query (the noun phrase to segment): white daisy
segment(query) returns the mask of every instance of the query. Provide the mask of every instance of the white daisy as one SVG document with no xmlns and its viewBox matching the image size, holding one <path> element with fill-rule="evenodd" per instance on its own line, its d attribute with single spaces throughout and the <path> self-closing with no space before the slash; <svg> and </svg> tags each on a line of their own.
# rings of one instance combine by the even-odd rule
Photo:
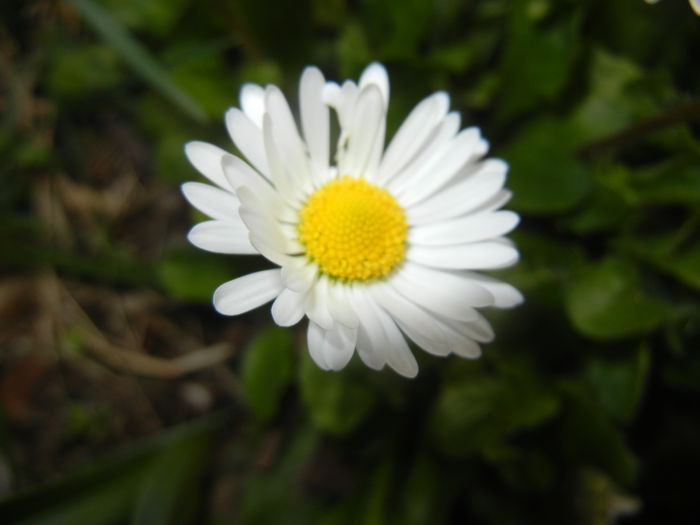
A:
<svg viewBox="0 0 700 525">
<path fill-rule="evenodd" d="M 233 254 L 261 254 L 277 266 L 228 281 L 214 291 L 214 307 L 224 315 L 239 315 L 273 300 L 271 312 L 276 324 L 289 327 L 308 317 L 308 346 L 311 357 L 324 370 L 341 370 L 356 351 L 364 363 L 375 370 L 388 365 L 403 376 L 414 377 L 419 368 L 404 336 L 431 354 L 442 356 L 452 353 L 472 359 L 481 355 L 480 344 L 494 339 L 490 325 L 475 308 L 490 306 L 505 308 L 521 303 L 522 296 L 513 286 L 475 272 L 512 266 L 518 259 L 518 250 L 502 236 L 514 228 L 520 219 L 513 211 L 498 211 L 511 196 L 503 187 L 508 166 L 500 159 L 482 159 L 489 146 L 475 126 L 460 131 L 460 114 L 449 111 L 449 96 L 440 91 L 418 103 L 384 150 L 389 84 L 385 68 L 376 62 L 366 68 L 357 84 L 348 80 L 341 85 L 326 81 L 318 68 L 305 68 L 299 86 L 300 129 L 282 92 L 275 86 L 243 85 L 240 96 L 241 107 L 228 110 L 224 119 L 231 138 L 246 160 L 205 142 L 188 142 L 184 151 L 195 168 L 217 186 L 194 182 L 183 183 L 182 191 L 191 204 L 213 219 L 194 225 L 187 237 L 193 245 L 208 251 Z M 340 131 L 333 156 L 330 145 L 330 109 L 336 112 Z"/>
</svg>

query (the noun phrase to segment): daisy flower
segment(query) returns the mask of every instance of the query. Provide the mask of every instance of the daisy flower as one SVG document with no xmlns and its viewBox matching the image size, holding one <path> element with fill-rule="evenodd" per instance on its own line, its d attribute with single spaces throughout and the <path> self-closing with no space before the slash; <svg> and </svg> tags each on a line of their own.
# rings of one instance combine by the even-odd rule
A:
<svg viewBox="0 0 700 525">
<path fill-rule="evenodd" d="M 503 160 L 483 158 L 489 146 L 475 126 L 460 130 L 460 114 L 449 111 L 449 95 L 440 91 L 419 102 L 384 148 L 389 82 L 385 67 L 374 62 L 364 70 L 358 83 L 348 80 L 341 85 L 326 81 L 319 68 L 307 67 L 300 78 L 298 124 L 279 87 L 244 84 L 240 92 L 240 108 L 230 108 L 225 115 L 226 127 L 242 158 L 203 141 L 186 143 L 185 152 L 192 165 L 215 185 L 189 181 L 181 186 L 186 199 L 212 219 L 195 225 L 188 234 L 189 242 L 202 249 L 216 253 L 261 255 L 276 266 L 223 283 L 214 291 L 213 304 L 222 315 L 238 315 L 272 301 L 271 314 L 277 325 L 291 326 L 308 317 L 308 350 L 319 368 L 340 371 L 356 351 L 365 365 L 378 370 L 387 365 L 403 376 L 414 377 L 419 369 L 406 337 L 431 355 L 476 358 L 481 352 L 479 344 L 493 340 L 492 327 L 476 308 L 491 306 L 506 308 L 519 304 L 523 296 L 512 286 L 476 272 L 512 266 L 518 259 L 518 250 L 502 236 L 514 228 L 520 218 L 513 212 L 499 210 L 511 197 L 504 188 L 507 166 Z M 335 149 L 331 149 L 331 112 L 336 114 L 339 131 Z"/>
</svg>

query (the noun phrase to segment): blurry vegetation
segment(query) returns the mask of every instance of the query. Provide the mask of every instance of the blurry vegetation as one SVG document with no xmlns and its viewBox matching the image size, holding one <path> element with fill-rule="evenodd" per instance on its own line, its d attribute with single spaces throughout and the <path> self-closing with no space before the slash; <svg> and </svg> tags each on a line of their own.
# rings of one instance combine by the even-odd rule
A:
<svg viewBox="0 0 700 525">
<path fill-rule="evenodd" d="M 685 1 L 529 0 L 307 0 L 277 3 L 254 0 L 4 0 L 0 5 L 0 401 L 0 522 L 42 524 L 107 523 L 376 524 L 472 523 L 499 524 L 696 523 L 700 507 L 693 481 L 700 466 L 700 183 L 700 22 Z M 321 372 L 306 355 L 304 329 L 274 329 L 266 308 L 234 320 L 217 316 L 209 302 L 214 286 L 265 263 L 254 258 L 211 256 L 187 246 L 184 235 L 195 217 L 178 193 L 178 183 L 198 177 L 181 153 L 184 141 L 198 139 L 228 145 L 221 117 L 244 81 L 280 83 L 293 101 L 301 68 L 312 62 L 335 80 L 356 76 L 369 60 L 384 61 L 391 74 L 390 133 L 419 99 L 438 89 L 448 90 L 466 125 L 480 125 L 495 154 L 510 162 L 511 207 L 522 215 L 522 225 L 513 236 L 523 254 L 519 266 L 499 274 L 525 292 L 526 303 L 515 311 L 489 312 L 498 336 L 477 362 L 420 356 L 421 374 L 413 381 L 353 364 L 339 374 Z"/>
</svg>

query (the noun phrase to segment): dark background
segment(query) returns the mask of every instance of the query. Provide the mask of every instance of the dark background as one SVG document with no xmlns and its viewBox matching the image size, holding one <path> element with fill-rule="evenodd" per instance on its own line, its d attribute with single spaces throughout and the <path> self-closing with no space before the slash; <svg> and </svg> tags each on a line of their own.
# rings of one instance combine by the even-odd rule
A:
<svg viewBox="0 0 700 525">
<path fill-rule="evenodd" d="M 255 0 L 3 0 L 0 15 L 0 521 L 43 524 L 184 523 L 301 524 L 607 524 L 698 523 L 697 476 L 700 465 L 700 126 L 700 20 L 685 1 L 531 0 L 304 0 L 278 3 Z M 230 149 L 222 118 L 244 81 L 280 84 L 293 102 L 302 67 L 316 63 L 330 79 L 355 78 L 372 59 L 385 63 L 391 78 L 390 134 L 418 101 L 437 89 L 447 89 L 465 125 L 479 125 L 496 155 L 511 163 L 508 186 L 523 223 L 512 236 L 523 255 L 519 266 L 497 274 L 522 289 L 527 302 L 513 311 L 487 312 L 498 334 L 480 360 L 438 359 L 417 352 L 422 370 L 415 381 L 366 369 L 356 359 L 341 373 L 323 373 L 307 358 L 304 326 L 284 330 L 273 327 L 267 307 L 233 320 L 214 313 L 210 297 L 216 285 L 263 265 L 261 259 L 207 254 L 187 245 L 184 234 L 197 218 L 179 193 L 178 183 L 199 178 L 181 151 L 186 140 L 206 140 Z"/>
</svg>

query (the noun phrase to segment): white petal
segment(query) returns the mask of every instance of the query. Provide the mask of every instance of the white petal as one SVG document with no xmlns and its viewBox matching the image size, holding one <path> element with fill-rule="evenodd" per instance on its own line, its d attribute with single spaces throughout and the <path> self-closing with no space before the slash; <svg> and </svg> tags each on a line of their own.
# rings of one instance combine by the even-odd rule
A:
<svg viewBox="0 0 700 525">
<path fill-rule="evenodd" d="M 499 159 L 489 159 L 478 165 L 474 172 L 468 175 L 460 181 L 450 184 L 433 196 L 416 205 L 406 209 L 408 224 L 415 225 L 435 222 L 467 214 L 481 206 L 500 191 L 506 179 L 507 164 Z"/>
<path fill-rule="evenodd" d="M 404 337 L 391 317 L 375 303 L 372 297 L 368 295 L 366 290 L 353 288 L 353 298 L 360 321 L 360 326 L 358 330 L 358 352 L 364 361 L 363 353 L 372 355 L 377 360 L 370 358 L 370 362 L 377 364 L 384 360 L 396 371 L 400 374 L 410 378 L 415 377 L 418 371 L 417 362 L 412 354 Z"/>
<path fill-rule="evenodd" d="M 483 315 L 479 314 L 477 318 L 473 321 L 462 323 L 449 320 L 444 320 L 445 323 L 466 337 L 474 340 L 474 341 L 486 343 L 493 341 L 495 334 L 490 324 Z"/>
<path fill-rule="evenodd" d="M 404 195 L 399 195 L 402 206 L 407 208 L 425 199 L 447 183 L 468 163 L 484 153 L 480 148 L 481 140 L 478 128 L 471 127 L 463 130 L 451 141 L 434 154 L 432 161 L 426 164 L 412 175 L 413 182 L 407 189 Z"/>
<path fill-rule="evenodd" d="M 462 357 L 473 359 L 478 358 L 481 354 L 481 349 L 478 343 L 473 339 L 464 334 L 462 329 L 458 330 L 454 326 L 467 324 L 451 321 L 447 319 L 435 320 L 440 326 L 444 333 L 450 352 Z"/>
<path fill-rule="evenodd" d="M 233 155 L 227 155 L 222 160 L 222 168 L 225 176 L 230 185 L 235 190 L 242 186 L 248 187 L 264 202 L 273 201 L 276 205 L 279 201 L 274 201 L 275 192 L 271 185 L 255 170 L 244 161 L 238 157 Z"/>
<path fill-rule="evenodd" d="M 387 72 L 384 66 L 378 62 L 373 62 L 367 66 L 361 75 L 359 82 L 360 89 L 362 89 L 369 85 L 374 85 L 378 87 L 381 93 L 383 101 L 385 107 L 387 107 L 389 102 L 389 80 Z"/>
<path fill-rule="evenodd" d="M 384 146 L 384 140 L 386 132 L 386 118 L 381 118 L 374 143 L 370 151 L 367 163 L 364 172 L 364 177 L 368 180 L 376 182 L 378 174 L 379 165 L 382 157 Z"/>
<path fill-rule="evenodd" d="M 292 245 L 282 231 L 280 223 L 276 221 L 270 210 L 267 209 L 250 188 L 243 186 L 238 188 L 238 194 L 241 204 L 239 211 L 239 215 L 250 231 L 251 235 L 261 240 L 267 245 L 273 248 L 278 252 L 286 254 L 293 253 Z"/>
<path fill-rule="evenodd" d="M 464 358 L 471 359 L 478 359 L 482 354 L 481 348 L 479 344 L 471 340 L 465 338 L 460 341 L 456 343 L 452 346 L 451 350 L 454 354 Z"/>
<path fill-rule="evenodd" d="M 474 272 L 464 272 L 469 278 L 477 282 L 483 287 L 487 289 L 495 298 L 494 306 L 500 308 L 510 308 L 521 304 L 524 300 L 523 296 L 516 288 L 509 284 L 487 276 Z"/>
<path fill-rule="evenodd" d="M 316 265 L 308 262 L 305 258 L 299 257 L 293 257 L 282 269 L 282 278 L 287 288 L 300 293 L 304 293 L 315 283 L 318 270 Z"/>
<path fill-rule="evenodd" d="M 330 81 L 325 83 L 323 89 L 322 94 L 322 98 L 323 102 L 329 106 L 334 108 L 338 108 L 341 103 L 342 93 L 341 87 L 335 82 Z"/>
<path fill-rule="evenodd" d="M 469 302 L 469 296 L 464 296 L 451 293 L 451 290 L 432 286 L 430 282 L 415 282 L 409 279 L 400 271 L 388 281 L 388 284 L 404 297 L 418 305 L 431 311 L 456 320 L 466 321 L 475 319 L 477 315 L 476 311 Z"/>
<path fill-rule="evenodd" d="M 247 228 L 240 220 L 236 221 L 230 220 L 226 221 L 216 220 L 199 223 L 192 227 L 187 236 L 189 242 L 201 249 L 215 253 L 234 254 L 259 254 L 258 250 L 253 247 L 249 240 L 249 233 Z"/>
<path fill-rule="evenodd" d="M 325 83 L 323 75 L 319 69 L 314 67 L 307 67 L 303 72 L 300 83 L 299 98 L 302 128 L 305 141 L 308 147 L 313 166 L 314 175 L 318 185 L 324 181 L 318 177 L 328 170 L 330 143 L 330 128 L 328 107 L 323 103 L 323 94 Z"/>
<path fill-rule="evenodd" d="M 260 173 L 269 178 L 269 169 L 261 129 L 245 114 L 239 108 L 230 108 L 225 115 L 225 121 L 228 132 L 233 142 L 239 150 L 245 157 Z"/>
<path fill-rule="evenodd" d="M 227 155 L 222 162 L 225 175 L 230 185 L 236 190 L 242 186 L 249 188 L 256 196 L 268 211 L 272 212 L 277 220 L 291 223 L 295 223 L 298 219 L 298 212 L 289 206 L 281 199 L 269 182 L 243 160 L 233 155 Z"/>
<path fill-rule="evenodd" d="M 449 96 L 443 92 L 438 92 L 420 102 L 409 115 L 398 130 L 387 148 L 379 170 L 378 182 L 385 182 L 390 179 L 402 168 L 411 161 L 429 138 L 434 129 L 446 115 L 449 105 Z"/>
<path fill-rule="evenodd" d="M 192 141 L 185 144 L 184 150 L 187 157 L 191 164 L 203 175 L 218 186 L 230 192 L 231 188 L 227 182 L 222 170 L 221 163 L 222 158 L 229 154 L 222 149 L 209 143 L 198 141 Z"/>
<path fill-rule="evenodd" d="M 295 292 L 285 288 L 277 297 L 274 302 L 271 309 L 272 317 L 276 324 L 286 327 L 295 325 L 304 317 L 304 294 Z"/>
<path fill-rule="evenodd" d="M 382 369 L 386 363 L 386 349 L 388 342 L 381 325 L 376 316 L 368 298 L 363 290 L 353 287 L 348 290 L 348 296 L 352 302 L 360 322 L 358 327 L 357 340 L 357 346 L 358 354 L 364 363 L 369 367 L 376 370 Z"/>
<path fill-rule="evenodd" d="M 242 206 L 240 210 L 241 219 L 245 224 L 253 237 L 262 240 L 265 244 L 281 254 L 289 254 L 291 251 L 286 239 L 277 227 L 274 220 L 265 214 L 256 212 L 248 208 Z"/>
<path fill-rule="evenodd" d="M 433 129 L 421 147 L 415 153 L 408 163 L 400 169 L 398 173 L 387 182 L 387 187 L 393 194 L 398 195 L 403 194 L 407 189 L 416 183 L 415 174 L 421 172 L 427 164 L 432 163 L 435 155 L 447 148 L 458 132 L 460 127 L 461 118 L 458 112 L 451 112 L 436 126 Z"/>
<path fill-rule="evenodd" d="M 377 371 L 382 370 L 386 363 L 386 362 L 382 356 L 376 354 L 375 351 L 368 342 L 362 342 L 365 341 L 369 341 L 368 337 L 361 324 L 358 327 L 356 348 L 360 358 L 365 365 L 370 368 Z"/>
<path fill-rule="evenodd" d="M 215 290 L 213 300 L 216 310 L 223 315 L 238 315 L 258 307 L 268 302 L 278 295 L 283 289 L 279 269 L 271 269 L 250 274 L 225 283 Z"/>
<path fill-rule="evenodd" d="M 413 302 L 399 294 L 391 286 L 381 282 L 371 286 L 370 291 L 377 303 L 385 310 L 402 326 L 409 326 L 414 331 L 421 333 L 425 338 L 437 341 L 443 340 L 443 333 L 435 322 L 433 316 L 428 313 Z"/>
<path fill-rule="evenodd" d="M 493 241 L 489 241 L 453 246 L 425 246 L 415 245 L 408 248 L 406 255 L 408 260 L 434 268 L 447 269 L 465 269 L 478 270 L 506 268 L 516 263 L 519 258 L 519 253 L 515 248 Z"/>
<path fill-rule="evenodd" d="M 420 330 L 413 326 L 405 324 L 398 320 L 396 321 L 401 330 L 417 345 L 426 352 L 439 357 L 443 357 L 449 355 L 450 351 L 450 347 L 444 333 L 440 340 L 434 340 L 427 337 Z"/>
<path fill-rule="evenodd" d="M 508 190 L 502 189 L 478 206 L 468 212 L 475 214 L 497 210 L 503 207 L 512 197 L 512 192 Z"/>
<path fill-rule="evenodd" d="M 308 194 L 312 189 L 309 166 L 304 144 L 301 139 L 293 116 L 285 97 L 277 86 L 271 85 L 266 88 L 265 96 L 267 113 L 270 117 L 272 124 L 271 130 L 285 169 L 290 176 L 289 179 L 293 187 L 302 189 Z"/>
<path fill-rule="evenodd" d="M 347 147 L 339 158 L 338 170 L 341 175 L 364 176 L 369 165 L 372 153 L 376 147 L 376 142 L 383 141 L 382 126 L 381 124 L 385 117 L 384 106 L 379 88 L 372 84 L 361 91 L 349 122 L 347 131 L 348 137 Z"/>
<path fill-rule="evenodd" d="M 325 360 L 324 351 L 324 346 L 325 330 L 312 321 L 309 321 L 307 332 L 307 342 L 310 356 L 317 365 L 323 370 L 328 370 L 330 369 Z"/>
<path fill-rule="evenodd" d="M 246 83 L 241 87 L 240 98 L 241 108 L 246 115 L 257 127 L 262 128 L 262 118 L 265 111 L 264 89 L 259 85 L 251 83 Z"/>
<path fill-rule="evenodd" d="M 326 330 L 330 330 L 334 325 L 334 321 L 329 311 L 327 304 L 327 278 L 322 275 L 308 291 L 305 298 L 305 302 L 304 306 L 307 317 L 314 322 Z"/>
<path fill-rule="evenodd" d="M 295 187 L 289 178 L 283 158 L 276 141 L 275 137 L 274 124 L 270 116 L 267 112 L 263 118 L 263 129 L 264 147 L 266 154 L 269 167 L 269 171 L 271 179 L 280 196 L 295 209 L 299 207 L 303 198 L 303 193 L 299 187 Z"/>
<path fill-rule="evenodd" d="M 325 362 L 331 370 L 340 370 L 344 368 L 350 360 L 353 354 L 356 345 L 357 335 L 357 329 L 352 329 L 337 323 L 333 328 L 325 333 L 323 350 Z"/>
<path fill-rule="evenodd" d="M 348 299 L 346 290 L 347 286 L 343 284 L 334 282 L 330 282 L 328 288 L 328 308 L 335 321 L 344 325 L 350 328 L 358 328 L 359 320 L 353 309 L 349 299 Z"/>
<path fill-rule="evenodd" d="M 414 283 L 415 286 L 428 286 L 432 289 L 459 298 L 460 303 L 475 307 L 491 306 L 495 298 L 483 287 L 462 273 L 439 270 L 407 262 L 401 269 L 402 276 Z"/>
<path fill-rule="evenodd" d="M 188 202 L 205 214 L 215 219 L 233 219 L 238 220 L 238 207 L 241 205 L 239 199 L 232 193 L 207 184 L 196 182 L 188 182 L 181 185 L 181 190 Z"/>
<path fill-rule="evenodd" d="M 696 15 L 700 16 L 700 0 L 690 0 L 691 9 L 692 8 Z"/>
<path fill-rule="evenodd" d="M 266 240 L 250 232 L 249 236 L 251 245 L 254 246 L 259 253 L 272 262 L 283 268 L 291 262 L 294 258 L 266 242 Z"/>
<path fill-rule="evenodd" d="M 512 230 L 519 223 L 519 216 L 513 212 L 507 211 L 499 211 L 466 216 L 439 222 L 416 226 L 409 229 L 408 234 L 408 244 L 419 244 L 429 246 L 452 245 L 485 240 L 503 235 Z"/>
<path fill-rule="evenodd" d="M 328 105 L 336 110 L 337 115 L 341 130 L 339 141 L 339 145 L 343 143 L 347 135 L 347 131 L 357 100 L 359 89 L 357 85 L 353 82 L 348 80 L 344 82 L 342 86 L 339 86 L 335 83 L 329 81 L 324 88 L 324 100 Z"/>
<path fill-rule="evenodd" d="M 382 310 L 375 307 L 375 314 L 379 320 L 388 342 L 386 349 L 387 364 L 397 372 L 402 375 L 408 378 L 412 378 L 416 376 L 418 372 L 418 365 L 403 335 L 392 318 Z"/>
</svg>

